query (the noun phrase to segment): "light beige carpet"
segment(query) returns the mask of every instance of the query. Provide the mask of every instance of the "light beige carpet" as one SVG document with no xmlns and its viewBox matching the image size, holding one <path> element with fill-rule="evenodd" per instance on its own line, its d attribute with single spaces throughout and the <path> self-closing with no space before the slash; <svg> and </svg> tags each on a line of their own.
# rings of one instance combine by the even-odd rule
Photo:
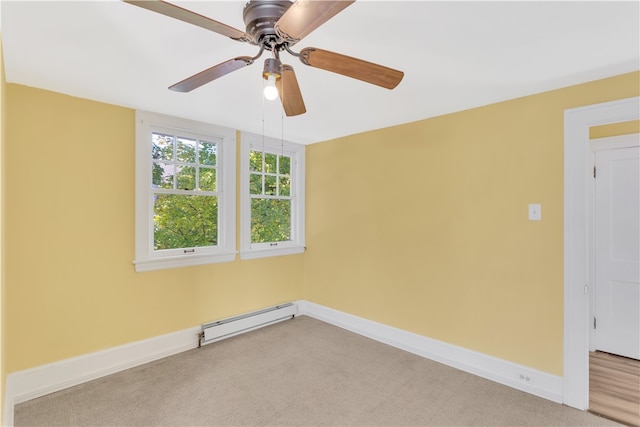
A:
<svg viewBox="0 0 640 427">
<path fill-rule="evenodd" d="M 15 409 L 15 426 L 353 426 L 592 426 L 619 425 L 606 419 L 521 392 L 371 340 L 314 319 L 303 316 L 103 378 L 18 405 Z"/>
</svg>

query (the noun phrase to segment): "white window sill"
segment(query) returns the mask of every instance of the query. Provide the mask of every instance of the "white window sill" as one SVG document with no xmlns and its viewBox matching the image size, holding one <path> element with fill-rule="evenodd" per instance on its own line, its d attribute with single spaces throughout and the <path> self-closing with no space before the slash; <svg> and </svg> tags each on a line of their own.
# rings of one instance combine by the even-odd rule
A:
<svg viewBox="0 0 640 427">
<path fill-rule="evenodd" d="M 289 247 L 274 248 L 262 249 L 257 249 L 246 251 L 240 251 L 240 259 L 245 260 L 263 258 L 267 257 L 288 255 L 304 253 L 306 247 L 300 246 Z"/>
<path fill-rule="evenodd" d="M 208 264 L 234 261 L 236 257 L 236 252 L 229 253 L 207 254 L 158 258 L 145 260 L 134 260 L 135 268 L 136 272 L 141 272 L 183 267 L 195 266 Z"/>
</svg>

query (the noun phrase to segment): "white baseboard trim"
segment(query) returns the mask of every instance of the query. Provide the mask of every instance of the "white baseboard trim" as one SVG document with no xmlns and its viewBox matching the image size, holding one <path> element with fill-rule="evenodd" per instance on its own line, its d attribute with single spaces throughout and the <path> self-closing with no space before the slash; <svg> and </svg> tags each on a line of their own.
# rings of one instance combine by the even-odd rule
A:
<svg viewBox="0 0 640 427">
<path fill-rule="evenodd" d="M 298 313 L 326 322 L 358 334 L 412 353 L 447 365 L 522 391 L 559 403 L 563 403 L 563 378 L 511 362 L 402 330 L 307 301 L 298 301 Z"/>
<path fill-rule="evenodd" d="M 5 393 L 5 404 L 3 414 L 3 425 L 12 427 L 14 416 L 14 405 L 127 369 L 182 352 L 197 347 L 201 328 L 198 326 L 172 333 L 135 342 L 33 368 L 8 374 L 6 378 Z"/>
<path fill-rule="evenodd" d="M 392 346 L 543 398 L 559 403 L 563 401 L 563 378 L 429 338 L 306 301 L 296 301 L 298 315 L 306 315 Z M 2 422 L 4 426 L 12 426 L 14 418 L 14 405 L 127 369 L 198 347 L 201 325 L 176 332 L 33 368 L 8 374 L 5 386 L 5 402 Z"/>
</svg>

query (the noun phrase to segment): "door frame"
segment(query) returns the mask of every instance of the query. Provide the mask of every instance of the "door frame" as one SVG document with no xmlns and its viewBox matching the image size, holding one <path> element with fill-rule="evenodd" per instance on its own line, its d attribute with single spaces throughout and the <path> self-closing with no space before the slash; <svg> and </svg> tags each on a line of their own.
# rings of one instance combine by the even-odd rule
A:
<svg viewBox="0 0 640 427">
<path fill-rule="evenodd" d="M 589 129 L 593 126 L 636 120 L 640 119 L 640 96 L 565 110 L 564 119 L 564 321 L 563 400 L 566 405 L 583 410 L 588 409 L 589 397 L 588 367 L 590 299 L 589 295 L 591 242 L 589 216 L 589 190 L 592 178 L 592 159 L 590 155 L 589 139 Z"/>
</svg>

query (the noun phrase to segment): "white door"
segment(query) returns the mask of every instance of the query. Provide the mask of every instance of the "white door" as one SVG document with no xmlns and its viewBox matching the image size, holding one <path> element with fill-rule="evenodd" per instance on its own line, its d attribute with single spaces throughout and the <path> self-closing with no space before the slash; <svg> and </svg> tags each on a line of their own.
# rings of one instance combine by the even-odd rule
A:
<svg viewBox="0 0 640 427">
<path fill-rule="evenodd" d="M 594 337 L 596 349 L 640 360 L 640 151 L 640 147 L 633 147 L 595 151 L 596 178 L 595 183 L 595 298 Z"/>
</svg>

